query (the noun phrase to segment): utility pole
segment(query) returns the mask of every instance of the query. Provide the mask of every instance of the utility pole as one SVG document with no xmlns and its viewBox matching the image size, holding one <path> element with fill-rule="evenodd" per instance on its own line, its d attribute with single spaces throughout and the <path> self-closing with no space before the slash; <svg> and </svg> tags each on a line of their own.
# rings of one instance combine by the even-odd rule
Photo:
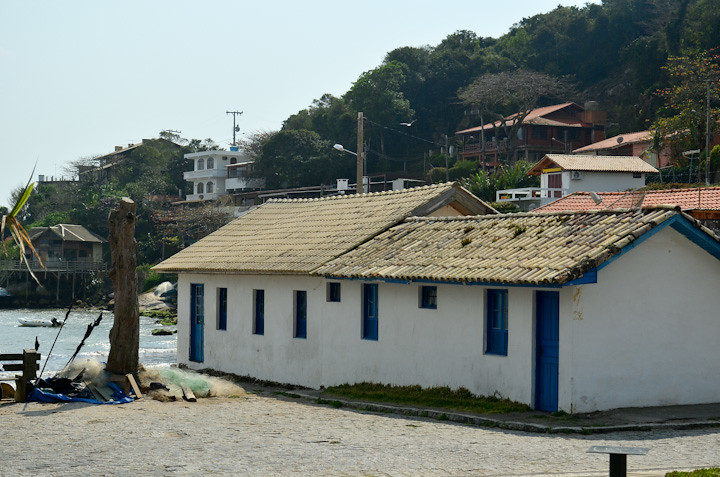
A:
<svg viewBox="0 0 720 477">
<path fill-rule="evenodd" d="M 709 78 L 706 82 L 707 89 L 706 108 L 706 142 L 705 146 L 706 156 L 706 165 L 705 178 L 706 186 L 710 186 L 710 82 Z"/>
<path fill-rule="evenodd" d="M 364 193 L 364 156 L 365 158 L 363 133 L 364 131 L 364 119 L 363 112 L 358 112 L 357 139 L 357 189 L 356 193 L 360 194 Z"/>
<path fill-rule="evenodd" d="M 445 141 L 445 147 L 444 151 L 445 159 L 445 170 L 446 182 L 449 182 L 449 157 L 448 142 L 448 138 L 447 134 L 444 135 Z"/>
<path fill-rule="evenodd" d="M 236 138 L 236 134 L 239 130 L 239 126 L 236 125 L 236 117 L 243 114 L 243 112 L 241 111 L 226 111 L 226 114 L 232 114 L 233 116 L 233 146 L 237 146 Z"/>
<path fill-rule="evenodd" d="M 485 135 L 484 126 L 483 111 L 481 108 L 480 112 L 481 132 L 480 130 L 481 138 L 481 154 L 482 168 L 483 172 L 486 172 L 486 165 L 485 154 L 486 150 L 485 145 Z"/>
</svg>

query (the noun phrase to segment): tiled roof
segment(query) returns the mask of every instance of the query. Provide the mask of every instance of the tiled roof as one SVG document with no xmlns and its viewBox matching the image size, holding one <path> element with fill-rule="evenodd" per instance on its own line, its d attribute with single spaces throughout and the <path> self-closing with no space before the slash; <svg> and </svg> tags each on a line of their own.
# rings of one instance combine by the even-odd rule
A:
<svg viewBox="0 0 720 477">
<path fill-rule="evenodd" d="M 60 238 L 64 241 L 79 242 L 104 243 L 106 240 L 82 226 L 74 224 L 58 224 L 58 225 L 47 227 L 34 227 L 30 229 L 29 234 L 31 240 L 33 240 L 48 230 Z"/>
<path fill-rule="evenodd" d="M 558 125 L 571 127 L 575 125 L 579 128 L 583 123 L 580 121 L 559 121 L 551 120 L 542 117 L 573 105 L 578 109 L 582 109 L 578 105 L 572 102 L 570 102 L 532 109 L 524 119 L 523 122 L 533 124 Z M 499 126 L 502 121 L 495 122 L 459 131 L 455 134 L 465 134 L 487 129 L 493 129 L 494 126 Z M 515 113 L 505 118 L 510 126 L 514 123 L 514 117 L 519 113 Z"/>
<path fill-rule="evenodd" d="M 573 152 L 576 153 L 588 152 L 602 150 L 611 150 L 630 144 L 646 142 L 652 140 L 652 131 L 641 131 L 618 135 L 574 150 Z"/>
<path fill-rule="evenodd" d="M 390 192 L 330 197 L 315 199 L 273 200 L 258 207 L 154 267 L 155 271 L 168 272 L 184 271 L 248 273 L 307 273 L 318 266 L 370 239 L 374 236 L 412 215 L 427 215 L 450 203 L 465 207 L 470 214 L 492 213 L 496 211 L 456 184 L 449 183 Z"/>
<path fill-rule="evenodd" d="M 645 233 L 667 220 L 681 213 L 673 209 L 664 208 L 645 213 L 628 210 L 587 213 L 561 214 L 512 214 L 477 217 L 433 218 L 412 218 L 380 235 L 368 242 L 315 270 L 313 274 L 344 278 L 439 281 L 547 285 L 561 285 L 577 278 L 589 270 L 603 263 Z M 699 228 L 693 218 L 684 216 Z"/>
<path fill-rule="evenodd" d="M 609 156 L 577 155 L 547 154 L 544 158 L 533 167 L 528 173 L 535 175 L 539 175 L 543 169 L 558 167 L 568 171 L 616 172 L 625 172 L 656 173 L 659 171 L 640 158 L 633 156 Z"/>
<path fill-rule="evenodd" d="M 556 200 L 533 211 L 540 212 L 584 211 L 601 209 L 605 208 L 654 207 L 660 205 L 670 205 L 677 206 L 684 210 L 720 210 L 720 187 L 712 187 L 708 188 L 678 189 L 636 191 L 631 193 L 623 192 L 596 192 L 602 200 L 601 204 L 595 203 L 588 192 L 577 192 Z"/>
</svg>

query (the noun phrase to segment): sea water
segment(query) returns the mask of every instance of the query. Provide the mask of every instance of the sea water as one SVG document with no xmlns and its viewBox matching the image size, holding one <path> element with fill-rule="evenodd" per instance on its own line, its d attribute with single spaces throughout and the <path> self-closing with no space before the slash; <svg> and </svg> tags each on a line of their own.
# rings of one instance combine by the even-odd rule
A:
<svg viewBox="0 0 720 477">
<path fill-rule="evenodd" d="M 39 344 L 38 350 L 41 355 L 40 368 L 46 367 L 42 377 L 51 376 L 64 368 L 82 340 L 89 324 L 93 323 L 102 312 L 102 321 L 92 332 L 75 359 L 91 359 L 102 362 L 106 362 L 110 346 L 109 334 L 114 318 L 113 313 L 108 311 L 84 310 L 71 311 L 63 328 L 41 327 L 21 327 L 18 319 L 41 320 L 51 321 L 54 317 L 60 322 L 64 321 L 67 310 L 57 309 L 34 310 L 30 309 L 17 309 L 15 310 L 0 310 L 0 353 L 21 353 L 23 349 L 34 349 L 36 337 Z M 169 366 L 176 362 L 176 334 L 152 336 L 152 330 L 164 328 L 175 330 L 175 326 L 165 327 L 157 323 L 156 319 L 140 316 L 140 338 L 139 359 L 142 364 L 148 366 Z M 0 370 L 0 379 L 11 379 L 17 373 Z M 49 357 L 50 349 L 56 339 L 55 344 Z"/>
</svg>

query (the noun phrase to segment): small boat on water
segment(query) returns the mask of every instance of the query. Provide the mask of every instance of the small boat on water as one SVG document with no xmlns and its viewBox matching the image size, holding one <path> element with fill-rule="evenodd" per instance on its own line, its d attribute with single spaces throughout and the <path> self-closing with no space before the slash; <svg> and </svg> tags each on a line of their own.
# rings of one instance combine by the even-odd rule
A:
<svg viewBox="0 0 720 477">
<path fill-rule="evenodd" d="M 21 318 L 17 320 L 20 324 L 20 326 L 27 327 L 61 327 L 62 323 L 58 321 L 58 320 L 54 318 L 51 320 L 27 319 Z"/>
</svg>

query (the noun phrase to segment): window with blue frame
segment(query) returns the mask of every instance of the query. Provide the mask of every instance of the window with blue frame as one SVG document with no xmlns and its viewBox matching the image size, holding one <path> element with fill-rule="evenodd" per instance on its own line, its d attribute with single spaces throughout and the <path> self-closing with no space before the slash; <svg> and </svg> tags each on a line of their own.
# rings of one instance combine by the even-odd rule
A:
<svg viewBox="0 0 720 477">
<path fill-rule="evenodd" d="M 502 355 L 506 357 L 508 348 L 508 291 L 501 289 L 488 289 L 486 293 L 486 321 L 487 325 L 486 344 L 486 354 Z"/>
<path fill-rule="evenodd" d="M 295 316 L 295 329 L 294 338 L 307 338 L 307 291 L 295 291 L 295 308 L 294 312 Z"/>
<path fill-rule="evenodd" d="M 327 282 L 327 302 L 341 302 L 341 283 L 337 282 Z"/>
<path fill-rule="evenodd" d="M 254 299 L 253 328 L 253 334 L 260 335 L 264 335 L 264 290 L 254 290 Z"/>
<path fill-rule="evenodd" d="M 437 286 L 421 286 L 419 290 L 419 307 L 427 309 L 437 309 Z"/>
<path fill-rule="evenodd" d="M 217 330 L 227 330 L 227 288 L 218 288 L 218 293 L 217 300 L 218 298 L 217 311 Z"/>
</svg>

